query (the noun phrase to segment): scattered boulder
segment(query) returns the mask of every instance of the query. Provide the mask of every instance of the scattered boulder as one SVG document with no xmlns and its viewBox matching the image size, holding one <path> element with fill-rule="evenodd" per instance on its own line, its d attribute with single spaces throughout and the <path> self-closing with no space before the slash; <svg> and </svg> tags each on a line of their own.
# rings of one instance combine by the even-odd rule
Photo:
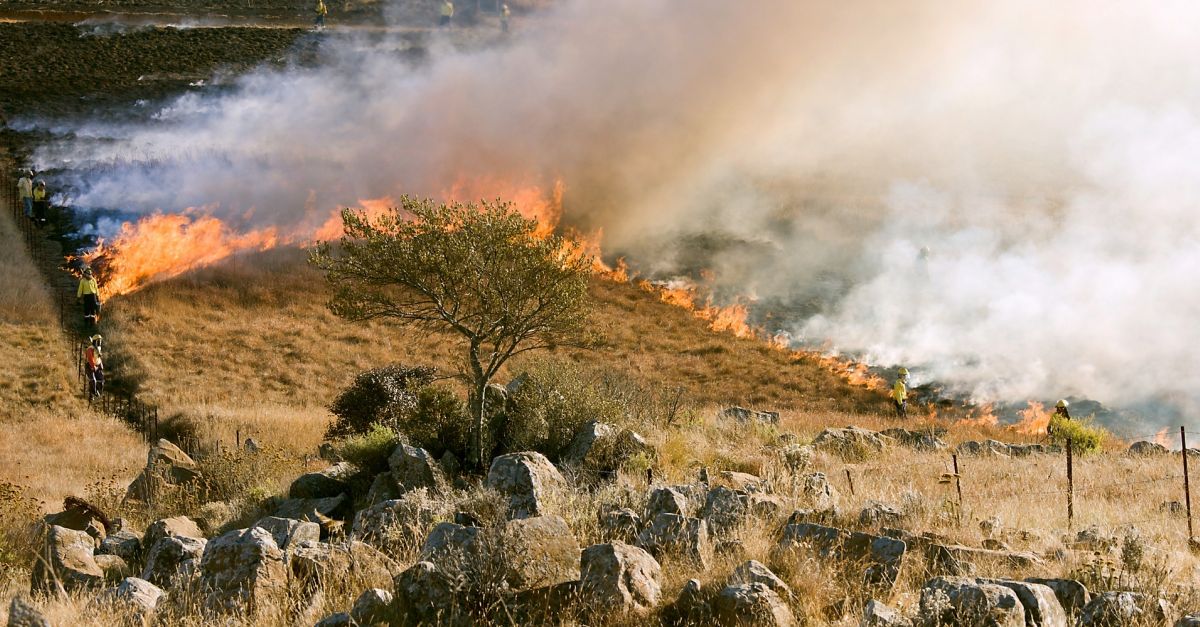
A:
<svg viewBox="0 0 1200 627">
<path fill-rule="evenodd" d="M 873 599 L 866 604 L 862 619 L 859 623 L 860 627 L 912 627 L 912 621 L 904 616 L 897 610 L 883 603 Z"/>
<path fill-rule="evenodd" d="M 1008 444 L 1008 454 L 1013 457 L 1025 457 L 1037 454 L 1049 454 L 1060 453 L 1062 449 L 1056 445 L 1032 444 Z"/>
<path fill-rule="evenodd" d="M 236 517 L 235 509 L 228 501 L 212 501 L 202 504 L 195 520 L 206 536 L 216 535 L 221 529 L 232 522 Z"/>
<path fill-rule="evenodd" d="M 645 520 L 652 520 L 660 514 L 666 513 L 684 516 L 688 515 L 688 500 L 680 491 L 672 487 L 660 487 L 652 490 L 649 495 L 645 510 Z"/>
<path fill-rule="evenodd" d="M 51 525 L 46 532 L 42 550 L 32 566 L 31 581 L 31 593 L 36 594 L 51 594 L 81 590 L 98 587 L 103 584 L 105 574 L 95 561 L 93 553 L 95 546 L 94 539 L 87 532 Z"/>
<path fill-rule="evenodd" d="M 696 579 L 690 579 L 686 583 L 675 601 L 663 611 L 663 623 L 671 627 L 681 627 L 697 625 L 707 625 L 713 623 L 712 609 L 702 589 L 700 581 Z"/>
<path fill-rule="evenodd" d="M 1012 452 L 1009 444 L 990 439 L 983 442 L 969 441 L 961 443 L 955 449 L 958 454 L 966 456 L 978 456 L 989 455 L 1003 457 L 1010 457 Z"/>
<path fill-rule="evenodd" d="M 1200 627 L 1200 615 L 1186 615 L 1177 620 L 1172 627 Z"/>
<path fill-rule="evenodd" d="M 1076 549 L 1105 553 L 1115 548 L 1120 543 L 1116 536 L 1103 530 L 1095 524 L 1078 531 L 1074 537 L 1063 537 L 1064 544 Z"/>
<path fill-rule="evenodd" d="M 1023 606 L 1027 622 L 1044 627 L 1065 627 L 1069 624 L 1066 611 L 1058 600 L 1054 590 L 1045 585 L 1036 583 L 1010 580 L 980 579 L 980 583 L 1001 585 L 1013 591 Z"/>
<path fill-rule="evenodd" d="M 121 529 L 109 534 L 95 551 L 95 555 L 114 555 L 122 558 L 127 564 L 139 564 L 142 554 L 142 535 L 132 530 Z"/>
<path fill-rule="evenodd" d="M 892 438 L 901 445 L 919 451 L 934 451 L 945 450 L 949 446 L 939 437 L 945 434 L 945 429 L 937 429 L 930 431 L 914 431 L 901 428 L 891 428 L 880 432 L 880 435 Z"/>
<path fill-rule="evenodd" d="M 962 578 L 936 578 L 927 582 L 920 592 L 920 622 L 924 625 L 987 625 L 993 627 L 1026 627 L 1025 609 L 1014 591 L 1002 585 L 981 583 L 974 579 Z"/>
<path fill-rule="evenodd" d="M 824 473 L 818 472 L 808 474 L 803 477 L 802 499 L 805 507 L 815 514 L 836 516 L 840 502 L 840 494 L 831 484 Z"/>
<path fill-rule="evenodd" d="M 954 576 L 968 575 L 974 572 L 979 563 L 996 563 L 1015 568 L 1027 568 L 1043 564 L 1042 559 L 1033 553 L 986 549 L 952 544 L 929 543 L 925 548 L 925 556 L 930 565 L 935 571 Z"/>
<path fill-rule="evenodd" d="M 19 596 L 14 596 L 10 603 L 8 613 L 8 627 L 51 627 L 51 623 L 46 618 L 30 601 Z"/>
<path fill-rule="evenodd" d="M 1153 599 L 1138 593 L 1113 591 L 1096 595 L 1081 611 L 1078 623 L 1079 627 L 1121 627 L 1131 624 L 1163 624 L 1173 621 L 1175 613 L 1170 603 L 1160 599 Z"/>
<path fill-rule="evenodd" d="M 480 549 L 479 543 L 482 530 L 478 528 L 443 522 L 434 526 L 425 539 L 421 552 L 421 559 L 433 563 L 445 572 L 459 572 L 477 560 Z"/>
<path fill-rule="evenodd" d="M 709 536 L 707 524 L 703 519 L 689 518 L 675 514 L 663 513 L 655 517 L 639 536 L 637 545 L 658 557 L 669 554 L 681 556 L 706 568 L 712 556 L 713 549 Z"/>
<path fill-rule="evenodd" d="M 572 441 L 562 455 L 562 461 L 569 464 L 580 465 L 588 461 L 589 453 L 594 459 L 602 451 L 592 449 L 599 449 L 604 441 L 615 443 L 617 435 L 620 431 L 618 427 L 614 425 L 593 420 L 584 425 L 575 435 Z"/>
<path fill-rule="evenodd" d="M 161 588 L 143 579 L 134 577 L 127 577 L 116 586 L 107 590 L 101 598 L 106 601 L 132 611 L 146 621 L 153 615 L 164 592 Z"/>
<path fill-rule="evenodd" d="M 860 512 L 859 519 L 859 524 L 863 526 L 892 525 L 897 524 L 903 520 L 904 516 L 900 510 L 888 504 L 873 500 L 868 502 L 867 506 Z"/>
<path fill-rule="evenodd" d="M 509 521 L 501 528 L 499 545 L 503 554 L 505 568 L 504 579 L 510 590 L 519 591 L 546 587 L 580 579 L 580 549 L 578 541 L 564 520 L 557 516 L 541 516 Z"/>
<path fill-rule="evenodd" d="M 159 586 L 167 588 L 174 586 L 178 582 L 189 579 L 196 573 L 207 543 L 206 539 L 183 536 L 167 536 L 159 539 L 147 552 L 146 563 L 140 578 Z"/>
<path fill-rule="evenodd" d="M 732 419 L 742 423 L 746 423 L 755 422 L 767 424 L 778 424 L 780 419 L 778 412 L 773 412 L 753 410 L 737 406 L 732 406 L 721 411 L 718 415 L 719 418 Z"/>
<path fill-rule="evenodd" d="M 160 439 L 149 449 L 147 465 L 130 485 L 127 491 L 126 499 L 146 501 L 152 495 L 155 488 L 160 485 L 179 486 L 195 481 L 201 476 L 196 462 L 175 445 L 164 439 Z"/>
<path fill-rule="evenodd" d="M 785 552 L 807 547 L 817 551 L 823 557 L 832 557 L 842 560 L 845 564 L 865 565 L 863 580 L 867 585 L 874 586 L 883 591 L 890 590 L 898 576 L 907 548 L 905 541 L 883 536 L 877 536 L 809 523 L 799 523 L 786 525 L 778 550 Z"/>
<path fill-rule="evenodd" d="M 560 489 L 566 485 L 565 479 L 554 465 L 542 453 L 532 452 L 523 452 L 499 456 L 494 459 L 489 470 L 486 482 L 487 487 L 494 489 L 507 496 L 509 500 L 509 518 L 526 518 L 540 516 L 545 513 L 546 505 L 545 501 L 551 491 Z"/>
<path fill-rule="evenodd" d="M 313 627 L 355 627 L 349 614 L 345 612 L 338 612 L 325 617 L 316 623 Z"/>
<path fill-rule="evenodd" d="M 368 490 L 365 502 L 368 508 L 381 502 L 385 501 L 398 499 L 401 496 L 402 492 L 389 471 L 377 475 Z"/>
<path fill-rule="evenodd" d="M 386 590 L 378 588 L 370 588 L 362 593 L 355 601 L 349 614 L 353 625 L 364 627 L 389 624 L 389 617 L 391 606 L 393 602 L 393 595 Z"/>
<path fill-rule="evenodd" d="M 741 493 L 751 493 L 768 491 L 768 486 L 765 480 L 755 475 L 747 473 L 726 470 L 719 473 L 720 480 L 735 491 Z"/>
<path fill-rule="evenodd" d="M 369 545 L 355 541 L 343 544 L 333 545 L 322 542 L 307 542 L 299 544 L 290 553 L 288 563 L 292 578 L 311 590 L 323 589 L 334 581 L 348 581 L 359 587 L 388 587 L 402 569 L 394 560 Z"/>
<path fill-rule="evenodd" d="M 1026 578 L 1026 582 L 1044 585 L 1050 588 L 1064 610 L 1069 615 L 1074 615 L 1082 611 L 1087 604 L 1091 600 L 1091 596 L 1086 586 L 1078 581 L 1066 579 Z"/>
<path fill-rule="evenodd" d="M 700 512 L 699 517 L 705 520 L 713 534 L 720 536 L 730 533 L 746 520 L 747 514 L 747 507 L 742 496 L 730 489 L 723 486 L 718 486 L 708 492 L 705 504 Z"/>
<path fill-rule="evenodd" d="M 422 489 L 405 493 L 398 499 L 383 501 L 359 512 L 355 518 L 352 530 L 353 537 L 388 552 L 402 549 L 407 546 L 414 546 L 422 540 L 438 514 L 434 501 L 426 497 L 426 490 Z"/>
<path fill-rule="evenodd" d="M 131 567 L 120 556 L 100 554 L 102 555 L 94 555 L 94 560 L 104 574 L 105 582 L 116 583 L 131 575 Z"/>
<path fill-rule="evenodd" d="M 256 522 L 253 527 L 265 530 L 270 534 L 278 547 L 286 553 L 292 548 L 306 542 L 314 543 L 320 541 L 320 526 L 314 522 L 274 517 L 266 517 Z"/>
<path fill-rule="evenodd" d="M 599 514 L 599 524 L 604 538 L 611 541 L 634 542 L 642 524 L 642 519 L 634 510 L 626 508 L 604 511 Z"/>
<path fill-rule="evenodd" d="M 583 551 L 580 560 L 581 595 L 586 605 L 595 608 L 603 608 L 603 612 L 646 614 L 657 605 L 661 594 L 661 566 L 651 555 L 642 549 L 619 542 L 608 544 L 600 544 L 589 547 Z"/>
<path fill-rule="evenodd" d="M 142 542 L 142 547 L 153 548 L 162 538 L 171 537 L 205 538 L 204 534 L 197 522 L 185 515 L 158 520 L 150 524 L 145 533 Z"/>
<path fill-rule="evenodd" d="M 1138 441 L 1131 444 L 1126 453 L 1132 456 L 1146 456 L 1165 455 L 1170 453 L 1169 449 L 1162 445 L 1154 442 L 1146 441 Z"/>
<path fill-rule="evenodd" d="M 761 627 L 786 627 L 796 624 L 795 618 L 786 602 L 768 586 L 760 583 L 750 583 L 726 586 L 717 596 L 714 603 L 715 614 L 718 624 Z"/>
<path fill-rule="evenodd" d="M 756 517 L 764 519 L 773 518 L 780 515 L 784 510 L 786 503 L 782 498 L 775 496 L 757 493 L 751 493 L 743 497 L 747 509 L 750 514 Z"/>
<path fill-rule="evenodd" d="M 793 595 L 790 587 L 770 570 L 767 566 L 756 560 L 749 560 L 738 566 L 730 576 L 726 583 L 728 585 L 734 585 L 756 583 L 765 585 L 781 597 L 789 598 Z"/>
<path fill-rule="evenodd" d="M 392 610 L 395 615 L 406 617 L 407 622 L 402 624 L 433 625 L 465 625 L 470 623 L 466 616 L 459 615 L 455 604 L 456 596 L 462 586 L 461 582 L 440 571 L 432 562 L 424 561 L 415 564 L 395 577 L 393 593 L 394 599 Z"/>
<path fill-rule="evenodd" d="M 349 481 L 359 470 L 348 462 L 341 462 L 324 469 L 304 474 L 293 481 L 289 488 L 288 494 L 289 498 L 305 499 L 335 497 L 341 494 L 350 492 Z"/>
<path fill-rule="evenodd" d="M 779 454 L 788 470 L 794 475 L 801 473 L 808 467 L 816 450 L 811 446 L 800 445 L 792 443 L 784 446 L 779 450 Z"/>
<path fill-rule="evenodd" d="M 441 467 L 437 460 L 425 449 L 410 446 L 406 444 L 401 444 L 395 448 L 388 461 L 392 476 L 401 493 L 423 488 L 435 493 L 444 493 L 448 488 L 448 483 Z"/>
<path fill-rule="evenodd" d="M 276 544 L 270 532 L 260 528 L 231 531 L 209 542 L 205 548 L 201 564 L 201 585 L 208 594 L 205 602 L 206 608 L 233 611 L 247 611 L 251 616 L 264 615 L 278 610 L 286 595 L 288 570 L 285 565 L 283 553 Z"/>
<path fill-rule="evenodd" d="M 844 428 L 828 428 L 824 430 L 814 438 L 812 444 L 815 449 L 837 455 L 849 459 L 860 459 L 872 454 L 882 452 L 887 445 L 887 437 L 869 430 L 851 426 Z"/>
</svg>

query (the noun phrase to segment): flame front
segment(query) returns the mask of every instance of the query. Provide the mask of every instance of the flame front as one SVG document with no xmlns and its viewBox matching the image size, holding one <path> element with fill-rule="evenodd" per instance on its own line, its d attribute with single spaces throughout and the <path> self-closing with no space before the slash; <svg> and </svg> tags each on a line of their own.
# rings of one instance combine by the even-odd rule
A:
<svg viewBox="0 0 1200 627">
<path fill-rule="evenodd" d="M 1030 435 L 1041 435 L 1047 433 L 1053 413 L 1045 409 L 1044 403 L 1036 401 L 1029 401 L 1026 409 L 1020 411 L 1021 420 L 1009 426 L 1009 429 L 1018 433 Z"/>
<path fill-rule="evenodd" d="M 1168 449 L 1173 446 L 1168 437 L 1169 427 L 1164 427 L 1154 435 L 1154 442 Z"/>
</svg>

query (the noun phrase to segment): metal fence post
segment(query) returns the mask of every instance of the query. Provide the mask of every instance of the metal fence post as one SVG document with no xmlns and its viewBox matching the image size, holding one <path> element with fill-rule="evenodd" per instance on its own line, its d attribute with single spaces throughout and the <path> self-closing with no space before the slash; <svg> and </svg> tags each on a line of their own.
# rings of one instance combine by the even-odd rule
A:
<svg viewBox="0 0 1200 627">
<path fill-rule="evenodd" d="M 1193 520 L 1190 493 L 1190 485 L 1188 455 L 1185 426 L 1180 426 L 1181 446 L 1181 452 L 1183 464 L 1183 472 L 1185 496 L 1185 500 L 1187 515 L 1188 537 L 1190 541 L 1193 536 Z"/>
<path fill-rule="evenodd" d="M 1068 488 L 1067 497 L 1068 519 L 1068 531 L 1073 528 L 1074 505 L 1073 490 L 1073 440 L 1069 437 L 1066 442 L 1067 464 L 1067 476 Z"/>
</svg>

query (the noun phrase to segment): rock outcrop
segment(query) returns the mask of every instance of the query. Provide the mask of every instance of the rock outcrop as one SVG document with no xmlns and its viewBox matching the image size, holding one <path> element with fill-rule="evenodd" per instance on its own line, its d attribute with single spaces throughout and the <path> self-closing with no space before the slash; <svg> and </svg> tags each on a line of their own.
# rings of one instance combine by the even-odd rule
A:
<svg viewBox="0 0 1200 627">
<path fill-rule="evenodd" d="M 489 470 L 486 482 L 487 487 L 497 490 L 509 499 L 509 518 L 524 518 L 540 516 L 547 513 L 547 500 L 553 491 L 562 489 L 567 483 L 557 468 L 542 453 L 532 452 L 523 452 L 499 456 L 494 459 Z"/>
</svg>

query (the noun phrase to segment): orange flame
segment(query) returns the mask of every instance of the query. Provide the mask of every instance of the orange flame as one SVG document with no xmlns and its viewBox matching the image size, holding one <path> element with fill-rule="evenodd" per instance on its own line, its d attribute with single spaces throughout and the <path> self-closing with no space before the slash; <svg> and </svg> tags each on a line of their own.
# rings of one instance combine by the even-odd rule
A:
<svg viewBox="0 0 1200 627">
<path fill-rule="evenodd" d="M 1053 413 L 1045 409 L 1044 403 L 1036 401 L 1029 401 L 1026 409 L 1019 411 L 1021 420 L 1009 426 L 1008 429 L 1021 434 L 1032 435 L 1041 435 L 1047 433 Z"/>
<path fill-rule="evenodd" d="M 884 391 L 890 388 L 883 378 L 870 372 L 866 364 L 834 355 L 822 355 L 814 354 L 817 363 L 826 370 L 840 377 L 852 385 L 878 391 Z"/>
<path fill-rule="evenodd" d="M 990 403 L 973 409 L 967 417 L 959 420 L 957 424 L 984 427 L 993 427 L 997 425 L 999 421 L 994 412 L 994 405 Z"/>
<path fill-rule="evenodd" d="M 1165 427 L 1155 434 L 1154 441 L 1156 443 L 1167 448 L 1171 448 L 1172 444 L 1168 438 L 1169 428 Z"/>
</svg>

